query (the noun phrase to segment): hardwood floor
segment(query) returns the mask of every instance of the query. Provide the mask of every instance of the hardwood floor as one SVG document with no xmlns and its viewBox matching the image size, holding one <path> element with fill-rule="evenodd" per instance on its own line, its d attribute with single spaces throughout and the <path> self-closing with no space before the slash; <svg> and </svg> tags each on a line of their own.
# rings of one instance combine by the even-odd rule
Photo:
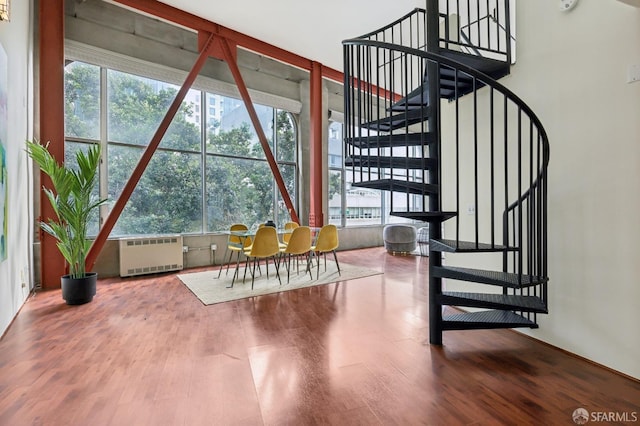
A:
<svg viewBox="0 0 640 426">
<path fill-rule="evenodd" d="M 509 330 L 445 332 L 443 347 L 428 345 L 427 279 L 427 258 L 390 256 L 381 248 L 339 252 L 339 261 L 385 270 L 383 275 L 204 307 L 173 274 L 129 279 L 105 279 L 98 282 L 98 293 L 92 303 L 74 307 L 65 306 L 58 291 L 38 293 L 27 302 L 0 343 L 0 425 L 300 425 L 333 424 L 341 425 L 572 424 L 572 412 L 580 406 L 592 412 L 615 412 L 640 417 L 640 384 Z"/>
</svg>

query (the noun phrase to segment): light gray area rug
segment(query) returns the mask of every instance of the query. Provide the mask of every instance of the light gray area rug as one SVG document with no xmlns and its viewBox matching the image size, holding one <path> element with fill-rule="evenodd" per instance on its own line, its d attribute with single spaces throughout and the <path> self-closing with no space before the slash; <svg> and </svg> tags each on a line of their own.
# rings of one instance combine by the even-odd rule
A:
<svg viewBox="0 0 640 426">
<path fill-rule="evenodd" d="M 298 275 L 292 261 L 290 279 L 287 284 L 287 272 L 284 265 L 280 265 L 281 286 L 276 276 L 273 264 L 269 264 L 269 279 L 267 279 L 264 264 L 261 265 L 262 275 L 256 270 L 256 274 L 253 291 L 251 287 L 251 280 L 250 271 L 247 272 L 247 277 L 244 284 L 242 278 L 245 269 L 241 264 L 240 278 L 235 281 L 233 288 L 227 288 L 231 283 L 233 272 L 233 266 L 229 270 L 228 276 L 223 269 L 221 276 L 218 280 L 218 269 L 192 273 L 179 274 L 178 278 L 206 305 L 214 304 L 257 296 L 343 281 L 381 274 L 380 271 L 348 264 L 340 263 L 341 274 L 339 276 L 335 262 L 327 260 L 326 273 L 321 259 L 320 268 L 320 276 L 316 280 L 316 266 L 312 269 L 313 279 L 308 274 L 304 272 L 306 265 L 300 265 L 300 271 Z"/>
</svg>

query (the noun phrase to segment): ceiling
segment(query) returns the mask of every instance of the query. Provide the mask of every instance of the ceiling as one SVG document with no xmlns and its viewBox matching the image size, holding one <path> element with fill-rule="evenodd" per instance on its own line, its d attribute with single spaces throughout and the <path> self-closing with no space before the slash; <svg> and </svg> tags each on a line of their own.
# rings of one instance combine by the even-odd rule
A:
<svg viewBox="0 0 640 426">
<path fill-rule="evenodd" d="M 240 0 L 211 2 L 211 0 L 163 0 L 164 3 L 266 42 L 338 70 L 342 71 L 342 40 L 362 35 L 386 25 L 417 7 L 425 8 L 425 0 L 291 0 Z"/>
</svg>

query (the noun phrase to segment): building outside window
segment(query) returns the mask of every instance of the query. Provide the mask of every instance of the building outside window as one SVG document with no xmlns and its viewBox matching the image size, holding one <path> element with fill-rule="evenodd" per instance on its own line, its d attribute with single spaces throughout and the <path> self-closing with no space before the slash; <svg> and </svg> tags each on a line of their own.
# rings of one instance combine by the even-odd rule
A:
<svg viewBox="0 0 640 426">
<path fill-rule="evenodd" d="M 377 179 L 380 174 L 385 180 L 392 177 L 389 169 L 376 169 L 344 167 L 344 158 L 343 123 L 337 121 L 330 121 L 328 132 L 328 164 L 329 174 L 328 178 L 329 222 L 341 226 L 376 225 L 390 223 L 399 223 L 412 222 L 411 220 L 391 215 L 391 211 L 420 211 L 422 207 L 420 196 L 389 192 L 353 186 L 354 177 L 356 181 Z M 393 156 L 404 155 L 412 157 L 420 156 L 419 148 L 415 147 L 408 148 L 394 148 Z M 405 174 L 393 176 L 401 180 L 409 178 L 415 181 L 421 181 L 425 172 L 421 171 L 409 171 L 409 177 Z M 380 148 L 380 155 L 389 155 L 389 148 Z M 372 150 L 371 155 L 379 155 Z"/>
<path fill-rule="evenodd" d="M 328 196 L 329 212 L 329 222 L 341 226 L 377 225 L 382 223 L 383 199 L 381 191 L 364 188 L 352 187 L 354 173 L 352 169 L 345 167 L 344 160 L 343 123 L 331 120 L 328 133 L 329 137 L 328 144 L 329 192 Z"/>
</svg>

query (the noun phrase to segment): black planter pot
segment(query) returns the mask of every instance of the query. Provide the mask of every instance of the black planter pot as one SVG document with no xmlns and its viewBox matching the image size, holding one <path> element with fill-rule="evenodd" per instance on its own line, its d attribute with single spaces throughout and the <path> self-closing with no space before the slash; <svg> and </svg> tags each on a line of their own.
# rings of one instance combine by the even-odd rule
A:
<svg viewBox="0 0 640 426">
<path fill-rule="evenodd" d="M 62 296 L 68 305 L 78 305 L 87 303 L 92 301 L 93 297 L 96 293 L 97 273 L 93 272 L 88 272 L 84 278 L 72 278 L 68 275 L 62 276 L 61 278 Z"/>
</svg>

